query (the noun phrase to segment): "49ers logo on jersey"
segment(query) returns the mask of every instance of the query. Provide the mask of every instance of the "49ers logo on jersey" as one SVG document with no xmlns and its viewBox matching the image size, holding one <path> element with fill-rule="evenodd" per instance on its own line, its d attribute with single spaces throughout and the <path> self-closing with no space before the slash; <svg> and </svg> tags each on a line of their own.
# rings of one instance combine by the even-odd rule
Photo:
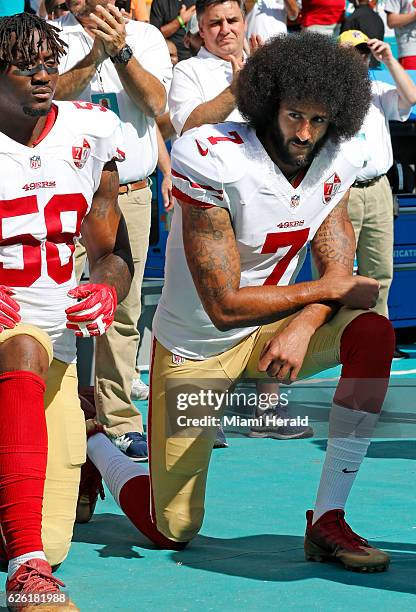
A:
<svg viewBox="0 0 416 612">
<path fill-rule="evenodd" d="M 325 204 L 328 204 L 338 192 L 341 186 L 341 180 L 337 173 L 333 173 L 324 183 L 323 188 L 323 199 Z"/>
<path fill-rule="evenodd" d="M 72 157 L 75 165 L 78 169 L 82 169 L 85 165 L 90 155 L 91 151 L 91 147 L 89 143 L 86 138 L 83 138 L 81 145 L 72 145 Z"/>
</svg>

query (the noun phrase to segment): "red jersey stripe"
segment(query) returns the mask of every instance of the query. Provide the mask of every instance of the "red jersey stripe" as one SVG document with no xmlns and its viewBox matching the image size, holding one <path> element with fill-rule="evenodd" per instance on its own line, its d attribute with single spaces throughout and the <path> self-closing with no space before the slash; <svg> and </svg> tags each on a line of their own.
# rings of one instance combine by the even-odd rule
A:
<svg viewBox="0 0 416 612">
<path fill-rule="evenodd" d="M 223 200 L 223 190 L 214 188 L 208 185 L 201 185 L 192 181 L 187 177 L 177 172 L 173 169 L 172 168 L 171 174 L 172 172 L 172 175 L 178 178 L 185 180 L 194 188 L 204 189 L 208 191 L 216 192 L 218 195 L 219 199 Z"/>
<path fill-rule="evenodd" d="M 172 195 L 176 198 L 182 202 L 193 205 L 200 207 L 198 208 L 206 209 L 214 207 L 214 205 L 206 203 L 204 203 L 194 199 L 181 191 L 177 188 L 178 187 L 173 186 L 172 191 Z"/>
</svg>

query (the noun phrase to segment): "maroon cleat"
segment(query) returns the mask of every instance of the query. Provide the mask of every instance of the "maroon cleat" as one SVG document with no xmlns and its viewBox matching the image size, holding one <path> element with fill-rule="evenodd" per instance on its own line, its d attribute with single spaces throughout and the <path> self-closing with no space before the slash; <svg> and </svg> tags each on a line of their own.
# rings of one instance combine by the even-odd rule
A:
<svg viewBox="0 0 416 612">
<path fill-rule="evenodd" d="M 344 518 L 344 511 L 340 509 L 335 509 L 327 512 L 323 515 L 312 525 L 313 511 L 309 509 L 306 513 L 307 524 L 304 545 L 306 560 L 319 562 L 333 560 L 342 563 L 346 569 L 362 572 L 379 572 L 384 571 L 389 567 L 390 558 L 387 553 L 370 545 L 366 540 L 351 530 Z"/>
<path fill-rule="evenodd" d="M 8 579 L 6 583 L 7 603 L 9 610 L 14 611 L 24 610 L 26 612 L 55 612 L 59 608 L 62 612 L 79 610 L 74 603 L 70 601 L 67 595 L 58 588 L 65 585 L 63 582 L 53 576 L 51 568 L 48 562 L 42 559 L 31 559 L 19 567 L 12 577 Z"/>
<path fill-rule="evenodd" d="M 81 469 L 81 475 L 76 513 L 76 523 L 86 523 L 92 518 L 99 495 L 103 500 L 105 497 L 101 475 L 98 470 L 88 457 Z M 102 430 L 100 425 L 95 422 L 96 411 L 93 402 L 93 392 L 92 388 L 80 389 L 79 395 L 82 409 L 86 419 L 86 425 L 87 437 Z"/>
</svg>

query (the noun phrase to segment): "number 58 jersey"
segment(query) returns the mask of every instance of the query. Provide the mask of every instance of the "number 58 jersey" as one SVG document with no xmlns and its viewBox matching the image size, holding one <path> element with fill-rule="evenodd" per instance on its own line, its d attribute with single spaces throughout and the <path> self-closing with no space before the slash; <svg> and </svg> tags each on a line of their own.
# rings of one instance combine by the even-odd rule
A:
<svg viewBox="0 0 416 612">
<path fill-rule="evenodd" d="M 234 232 L 241 268 L 240 287 L 268 285 L 287 285 L 294 282 L 303 261 L 304 247 L 314 236 L 320 225 L 349 189 L 363 163 L 358 141 L 353 140 L 337 146 L 328 141 L 317 154 L 299 184 L 292 185 L 273 162 L 258 139 L 254 130 L 245 124 L 228 122 L 216 125 L 208 125 L 189 131 L 175 143 L 172 152 L 173 195 L 185 205 L 202 208 L 221 207 L 228 211 Z M 214 326 L 203 308 L 187 265 L 183 244 L 181 207 L 175 201 L 175 210 L 167 247 L 164 290 L 155 315 L 153 327 L 155 336 L 164 347 L 176 354 L 189 359 L 201 359 L 221 353 L 235 345 L 256 328 L 248 327 L 221 332 Z"/>
<path fill-rule="evenodd" d="M 65 309 L 75 301 L 66 294 L 76 285 L 74 266 L 75 241 L 80 235 L 82 221 L 91 208 L 93 196 L 99 185 L 103 166 L 110 160 L 124 158 L 120 125 L 117 116 L 107 109 L 84 102 L 60 102 L 53 105 L 46 121 L 44 131 L 32 147 L 25 146 L 0 133 L 0 163 L 2 178 L 0 185 L 0 284 L 12 287 L 15 292 L 14 298 L 20 306 L 22 322 L 36 325 L 48 333 L 53 343 L 55 357 L 68 363 L 75 359 L 75 338 L 73 332 L 66 328 Z"/>
</svg>

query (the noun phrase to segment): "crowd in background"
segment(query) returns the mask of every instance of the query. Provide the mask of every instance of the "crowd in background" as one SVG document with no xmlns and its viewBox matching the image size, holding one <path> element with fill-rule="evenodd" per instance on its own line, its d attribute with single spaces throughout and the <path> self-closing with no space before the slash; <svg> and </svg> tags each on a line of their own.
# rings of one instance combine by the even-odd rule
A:
<svg viewBox="0 0 416 612">
<path fill-rule="evenodd" d="M 336 36 L 344 30 L 353 29 L 361 30 L 371 38 L 383 40 L 386 27 L 394 32 L 397 41 L 399 58 L 404 58 L 405 68 L 412 69 L 416 68 L 416 10 L 411 0 L 353 0 L 347 3 L 342 0 L 245 0 L 248 39 L 253 34 L 260 34 L 264 40 L 279 33 L 298 31 L 302 28 L 329 34 Z M 174 61 L 189 58 L 192 50 L 184 42 L 185 35 L 189 29 L 188 24 L 195 12 L 195 0 L 184 0 L 183 5 L 165 0 L 118 0 L 115 5 L 125 11 L 126 16 L 134 20 L 147 21 L 159 29 L 170 44 Z M 68 11 L 64 0 L 0 0 L 0 17 L 24 11 L 36 12 L 39 16 L 51 19 L 58 19 Z M 370 67 L 375 67 L 376 63 L 372 62 Z"/>
</svg>

